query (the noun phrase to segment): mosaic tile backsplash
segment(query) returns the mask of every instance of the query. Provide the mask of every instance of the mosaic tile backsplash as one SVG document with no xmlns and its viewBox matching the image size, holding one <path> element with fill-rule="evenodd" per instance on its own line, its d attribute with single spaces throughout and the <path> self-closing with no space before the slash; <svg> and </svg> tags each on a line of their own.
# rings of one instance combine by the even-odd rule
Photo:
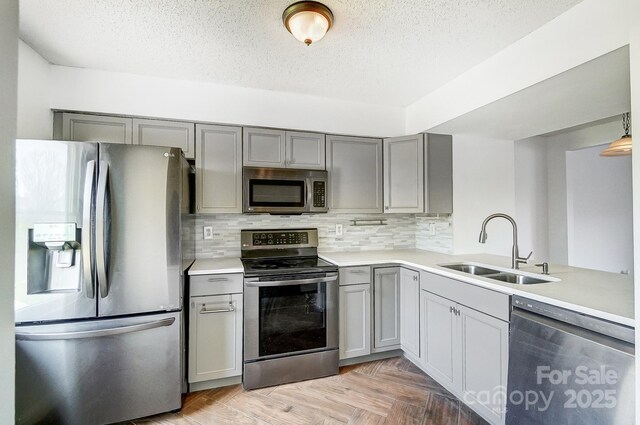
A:
<svg viewBox="0 0 640 425">
<path fill-rule="evenodd" d="M 195 216 L 193 236 L 195 240 L 196 258 L 240 256 L 240 231 L 244 229 L 257 229 L 300 228 L 309 227 L 319 229 L 319 250 L 348 251 L 396 249 L 410 249 L 417 248 L 449 253 L 452 249 L 452 230 L 450 217 L 441 218 L 410 214 L 328 214 L 293 216 L 283 216 L 232 214 L 201 215 Z M 385 220 L 387 225 L 354 226 L 351 220 L 355 219 L 376 220 Z M 213 226 L 213 240 L 203 240 L 203 226 Z M 336 236 L 335 224 L 343 224 L 343 236 Z M 431 237 L 429 230 L 430 223 L 435 223 L 437 233 Z"/>
</svg>

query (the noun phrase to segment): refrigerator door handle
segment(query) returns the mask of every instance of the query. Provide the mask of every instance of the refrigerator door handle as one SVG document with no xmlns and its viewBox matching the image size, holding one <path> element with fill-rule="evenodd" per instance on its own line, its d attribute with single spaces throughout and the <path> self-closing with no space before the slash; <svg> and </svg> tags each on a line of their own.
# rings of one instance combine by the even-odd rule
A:
<svg viewBox="0 0 640 425">
<path fill-rule="evenodd" d="M 93 269 L 92 254 L 94 247 L 92 223 L 92 209 L 93 203 L 95 170 L 96 160 L 87 161 L 83 198 L 82 227 L 82 245 L 83 277 L 85 285 L 86 296 L 89 298 L 95 298 L 95 288 L 93 276 Z"/>
<path fill-rule="evenodd" d="M 33 341 L 58 340 L 81 339 L 103 337 L 135 332 L 168 326 L 171 326 L 175 321 L 174 317 L 162 319 L 150 322 L 104 329 L 70 332 L 33 333 L 16 331 L 16 340 Z"/>
<path fill-rule="evenodd" d="M 96 206 L 96 262 L 97 274 L 100 291 L 100 297 L 105 298 L 109 291 L 107 269 L 108 247 L 107 247 L 109 235 L 105 235 L 105 230 L 109 232 L 107 220 L 109 219 L 108 214 L 105 210 L 108 206 L 108 193 L 109 167 L 107 161 L 101 161 L 98 182 Z"/>
</svg>

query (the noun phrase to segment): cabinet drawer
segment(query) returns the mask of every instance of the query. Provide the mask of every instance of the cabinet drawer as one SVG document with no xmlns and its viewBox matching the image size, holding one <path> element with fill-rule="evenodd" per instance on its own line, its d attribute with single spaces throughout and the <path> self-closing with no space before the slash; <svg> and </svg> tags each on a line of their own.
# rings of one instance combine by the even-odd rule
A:
<svg viewBox="0 0 640 425">
<path fill-rule="evenodd" d="M 243 274 L 239 273 L 233 274 L 216 274 L 206 275 L 190 276 L 190 296 L 200 296 L 224 294 L 239 293 L 243 293 Z"/>
<path fill-rule="evenodd" d="M 426 272 L 421 272 L 421 276 L 420 281 L 422 290 L 425 290 L 487 314 L 495 317 L 504 321 L 509 321 L 510 301 L 509 295 L 487 289 L 468 283 Z"/>
<path fill-rule="evenodd" d="M 340 286 L 367 283 L 371 283 L 371 273 L 370 266 L 359 266 L 355 267 L 344 267 L 339 269 L 339 282 Z"/>
</svg>

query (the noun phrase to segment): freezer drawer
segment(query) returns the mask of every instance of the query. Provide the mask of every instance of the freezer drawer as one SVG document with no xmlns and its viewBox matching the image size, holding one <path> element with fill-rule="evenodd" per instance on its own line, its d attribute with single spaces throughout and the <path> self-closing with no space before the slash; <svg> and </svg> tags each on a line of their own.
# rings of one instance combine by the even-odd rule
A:
<svg viewBox="0 0 640 425">
<path fill-rule="evenodd" d="M 16 424 L 52 423 L 79 424 L 85 425 L 111 423 L 181 408 L 181 312 L 105 320 L 96 320 L 74 323 L 32 326 L 20 326 L 16 328 Z"/>
</svg>

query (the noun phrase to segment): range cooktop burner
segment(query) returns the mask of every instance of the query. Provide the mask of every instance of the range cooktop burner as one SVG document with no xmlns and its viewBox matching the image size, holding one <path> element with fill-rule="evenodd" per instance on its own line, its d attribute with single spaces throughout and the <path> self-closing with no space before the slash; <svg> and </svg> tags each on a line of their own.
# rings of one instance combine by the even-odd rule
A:
<svg viewBox="0 0 640 425">
<path fill-rule="evenodd" d="M 257 229 L 255 230 L 242 230 L 241 235 L 241 256 L 246 276 L 251 277 L 267 275 L 294 274 L 332 272 L 337 272 L 337 266 L 321 259 L 317 256 L 318 236 L 317 229 Z"/>
<path fill-rule="evenodd" d="M 317 257 L 287 257 L 283 258 L 271 258 L 241 259 L 247 276 L 253 275 L 278 274 L 305 273 L 320 272 L 329 272 L 338 270 L 336 266 Z"/>
</svg>

